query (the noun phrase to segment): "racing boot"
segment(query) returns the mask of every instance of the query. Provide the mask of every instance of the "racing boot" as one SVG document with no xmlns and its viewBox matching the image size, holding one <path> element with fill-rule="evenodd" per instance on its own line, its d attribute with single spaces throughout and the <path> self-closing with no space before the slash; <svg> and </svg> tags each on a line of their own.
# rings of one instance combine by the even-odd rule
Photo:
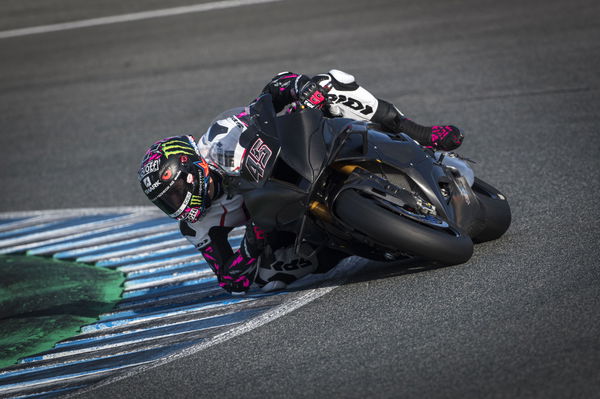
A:
<svg viewBox="0 0 600 399">
<path fill-rule="evenodd" d="M 425 126 L 418 124 L 407 118 L 393 105 L 383 100 L 379 100 L 377 111 L 371 121 L 378 123 L 385 130 L 394 133 L 404 133 L 415 140 L 420 144 L 435 150 L 448 151 L 454 150 L 462 144 L 464 137 L 460 130 L 456 126 L 450 125 L 443 125 Z"/>
</svg>

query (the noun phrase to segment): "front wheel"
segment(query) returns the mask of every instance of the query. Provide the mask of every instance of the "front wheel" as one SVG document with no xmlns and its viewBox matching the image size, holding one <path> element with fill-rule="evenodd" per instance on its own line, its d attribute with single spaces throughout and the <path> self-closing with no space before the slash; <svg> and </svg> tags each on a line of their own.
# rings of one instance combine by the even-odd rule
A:
<svg viewBox="0 0 600 399">
<path fill-rule="evenodd" d="M 420 256 L 447 265 L 453 265 L 463 263 L 469 260 L 473 252 L 473 243 L 469 236 L 459 230 L 448 226 L 444 228 L 436 228 L 416 221 L 379 204 L 375 199 L 364 196 L 352 189 L 346 189 L 340 193 L 334 204 L 334 212 L 341 221 L 367 236 L 375 242 L 385 247 L 416 256 Z"/>
<path fill-rule="evenodd" d="M 511 224 L 511 213 L 510 208 L 505 196 L 498 190 L 489 184 L 480 179 L 476 178 L 473 186 L 473 190 L 479 201 L 481 214 L 480 219 L 483 220 L 483 228 L 472 236 L 473 242 L 480 243 L 497 239 L 505 233 Z"/>
</svg>

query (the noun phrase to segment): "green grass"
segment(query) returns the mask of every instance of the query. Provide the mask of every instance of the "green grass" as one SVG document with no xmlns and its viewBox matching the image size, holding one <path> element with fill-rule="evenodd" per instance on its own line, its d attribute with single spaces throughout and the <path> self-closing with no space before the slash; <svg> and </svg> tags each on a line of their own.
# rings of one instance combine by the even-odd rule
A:
<svg viewBox="0 0 600 399">
<path fill-rule="evenodd" d="M 56 342 L 77 335 L 82 325 L 94 322 L 100 314 L 111 310 L 121 296 L 124 277 L 122 273 L 102 268 L 44 258 L 27 256 L 0 256 L 0 369 L 14 364 L 19 358 L 41 352 L 52 348 Z"/>
</svg>

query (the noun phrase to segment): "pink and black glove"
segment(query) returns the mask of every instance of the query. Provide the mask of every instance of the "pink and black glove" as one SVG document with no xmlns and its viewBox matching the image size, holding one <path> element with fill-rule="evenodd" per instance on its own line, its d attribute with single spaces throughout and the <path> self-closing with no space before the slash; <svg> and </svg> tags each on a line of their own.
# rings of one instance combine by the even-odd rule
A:
<svg viewBox="0 0 600 399">
<path fill-rule="evenodd" d="M 226 251 L 218 251 L 216 245 L 209 245 L 201 249 L 202 254 L 209 265 L 216 275 L 218 280 L 219 286 L 228 292 L 234 294 L 242 294 L 248 291 L 254 281 L 256 275 L 258 264 L 258 258 L 262 253 L 266 244 L 266 235 L 264 231 L 251 223 L 246 226 L 246 232 L 238 250 L 232 253 L 230 246 Z"/>
<path fill-rule="evenodd" d="M 258 265 L 258 257 L 261 255 L 266 243 L 266 235 L 264 231 L 252 223 L 249 223 L 246 228 L 246 232 L 242 241 L 239 249 L 229 263 L 228 261 L 221 270 L 217 274 L 220 286 L 228 292 L 235 294 L 242 294 L 248 291 L 255 278 Z"/>
<path fill-rule="evenodd" d="M 315 81 L 309 81 L 301 88 L 297 95 L 298 99 L 298 103 L 302 106 L 306 108 L 315 108 L 321 110 L 327 105 L 327 93 L 330 88 L 320 86 Z"/>
</svg>

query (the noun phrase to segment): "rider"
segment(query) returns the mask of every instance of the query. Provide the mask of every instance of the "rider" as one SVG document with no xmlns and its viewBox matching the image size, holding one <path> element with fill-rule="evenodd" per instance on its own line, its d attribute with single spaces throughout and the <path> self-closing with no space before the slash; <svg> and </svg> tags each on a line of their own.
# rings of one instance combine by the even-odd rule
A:
<svg viewBox="0 0 600 399">
<path fill-rule="evenodd" d="M 282 289 L 298 278 L 328 265 L 333 265 L 345 255 L 333 252 L 322 252 L 320 257 L 301 258 L 296 255 L 292 246 L 295 238 L 285 233 L 267 234 L 250 220 L 240 195 L 227 193 L 225 188 L 228 177 L 238 175 L 244 150 L 237 140 L 249 124 L 247 109 L 214 122 L 197 144 L 192 136 L 175 136 L 158 141 L 147 150 L 138 174 L 142 188 L 150 200 L 168 215 L 179 220 L 181 233 L 200 251 L 218 279 L 220 286 L 230 293 L 245 293 L 254 281 L 262 286 L 263 291 Z M 342 117 L 369 121 L 379 124 L 381 129 L 393 133 L 404 132 L 423 146 L 446 151 L 456 149 L 462 142 L 463 136 L 455 126 L 422 126 L 408 119 L 393 105 L 375 97 L 356 82 L 353 76 L 337 69 L 313 77 L 287 72 L 278 73 L 261 91 L 271 95 L 276 112 L 311 108 L 320 109 L 327 117 Z M 234 252 L 228 240 L 229 233 L 236 227 L 245 225 L 246 229 L 239 248 Z"/>
</svg>

